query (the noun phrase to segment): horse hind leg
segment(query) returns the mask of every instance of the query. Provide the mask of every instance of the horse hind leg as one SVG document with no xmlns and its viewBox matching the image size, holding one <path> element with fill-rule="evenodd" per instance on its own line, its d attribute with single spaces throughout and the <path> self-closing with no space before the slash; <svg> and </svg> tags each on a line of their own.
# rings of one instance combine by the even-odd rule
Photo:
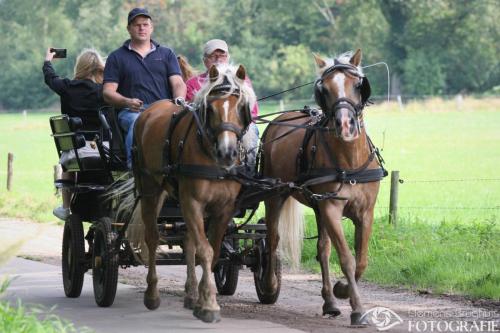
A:
<svg viewBox="0 0 500 333">
<path fill-rule="evenodd" d="M 279 288 L 276 268 L 276 264 L 278 260 L 278 256 L 277 251 L 280 238 L 278 228 L 281 211 L 286 199 L 287 198 L 277 196 L 265 201 L 265 219 L 267 231 L 266 237 L 268 253 L 263 254 L 267 257 L 267 267 L 264 271 L 262 290 L 263 296 L 260 302 L 267 304 L 273 304 L 276 300 L 279 293 Z"/>
<path fill-rule="evenodd" d="M 142 219 L 145 226 L 145 241 L 148 248 L 148 263 L 147 288 L 144 295 L 144 305 L 150 310 L 154 310 L 158 308 L 161 302 L 157 285 L 158 280 L 156 270 L 156 251 L 159 241 L 159 237 L 157 223 L 157 218 L 160 207 L 159 205 L 163 204 L 164 195 L 156 194 L 151 196 L 143 196 L 141 199 Z"/>
<path fill-rule="evenodd" d="M 188 309 L 194 309 L 196 301 L 198 298 L 198 283 L 195 270 L 196 265 L 195 260 L 196 251 L 193 236 L 190 232 L 186 232 L 186 237 L 184 241 L 184 252 L 186 260 L 187 270 L 187 276 L 185 286 L 185 290 L 186 294 L 184 298 L 184 307 Z"/>
</svg>

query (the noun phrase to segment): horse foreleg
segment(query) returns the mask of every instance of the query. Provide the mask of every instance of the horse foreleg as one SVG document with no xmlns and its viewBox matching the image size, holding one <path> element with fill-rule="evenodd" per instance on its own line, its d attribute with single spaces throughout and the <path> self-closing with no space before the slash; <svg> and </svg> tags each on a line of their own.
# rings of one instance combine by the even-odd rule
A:
<svg viewBox="0 0 500 333">
<path fill-rule="evenodd" d="M 158 246 L 159 238 L 157 223 L 158 208 L 159 200 L 159 195 L 154 195 L 152 196 L 145 196 L 141 198 L 142 219 L 145 226 L 145 241 L 148 248 L 148 261 L 149 265 L 148 267 L 147 282 L 148 286 L 144 295 L 144 304 L 148 309 L 153 310 L 159 307 L 160 303 L 160 298 L 157 286 L 158 280 L 156 270 L 156 250 Z"/>
<path fill-rule="evenodd" d="M 191 198 L 187 198 L 182 201 L 181 206 L 189 234 L 193 238 L 195 246 L 196 256 L 203 270 L 203 274 L 198 286 L 198 300 L 194 308 L 193 314 L 198 318 L 205 322 L 215 322 L 220 321 L 220 308 L 216 300 L 216 290 L 215 283 L 211 268 L 213 259 L 213 250 L 208 241 L 204 229 L 203 210 L 203 206 Z"/>
<path fill-rule="evenodd" d="M 232 204 L 228 204 L 224 206 L 223 211 L 218 212 L 210 218 L 208 228 L 208 240 L 212 247 L 213 251 L 213 256 L 212 271 L 217 263 L 219 259 L 222 245 L 227 228 L 227 227 L 233 216 L 233 211 L 234 203 Z"/>
<path fill-rule="evenodd" d="M 278 225 L 282 207 L 286 198 L 280 197 L 273 197 L 265 202 L 265 219 L 267 230 L 266 241 L 267 239 L 267 248 L 268 252 L 263 254 L 267 257 L 267 268 L 264 272 L 264 288 L 263 290 L 264 294 L 269 295 L 272 300 L 273 295 L 276 294 L 278 287 L 278 281 L 275 269 L 278 258 L 277 255 L 277 251 L 279 240 Z"/>
<path fill-rule="evenodd" d="M 316 210 L 316 217 L 318 233 L 317 252 L 317 259 L 320 263 L 322 278 L 322 282 L 323 286 L 321 292 L 324 302 L 322 309 L 323 311 L 323 315 L 327 314 L 335 317 L 341 314 L 341 312 L 336 303 L 336 300 L 333 294 L 332 285 L 329 274 L 329 261 L 331 250 L 331 242 L 326 229 L 321 222 L 321 217 L 318 211 Z"/>
<path fill-rule="evenodd" d="M 351 318 L 351 324 L 354 325 L 365 324 L 361 320 L 364 310 L 362 305 L 358 288 L 355 278 L 356 263 L 345 238 L 341 222 L 343 206 L 342 207 L 330 202 L 324 203 L 324 205 L 321 210 L 321 220 L 324 224 L 335 248 L 337 252 L 341 268 L 348 283 L 348 294 L 350 298 L 350 304 L 352 309 Z M 335 296 L 339 297 L 336 292 L 335 287 L 334 290 Z"/>
<path fill-rule="evenodd" d="M 373 219 L 373 209 L 366 213 L 362 219 L 358 219 L 352 218 L 355 226 L 355 243 L 356 261 L 355 280 L 358 281 L 364 272 L 368 264 L 368 247 L 369 239 L 371 235 Z M 349 298 L 349 285 L 338 280 L 334 287 L 334 293 L 337 298 Z"/>
<path fill-rule="evenodd" d="M 190 232 L 187 232 L 184 242 L 184 252 L 186 261 L 187 269 L 187 276 L 185 286 L 185 290 L 186 294 L 184 300 L 184 307 L 190 309 L 194 309 L 195 303 L 198 298 L 198 290 L 197 292 L 198 283 L 195 270 L 195 256 L 196 252 L 194 239 Z"/>
</svg>

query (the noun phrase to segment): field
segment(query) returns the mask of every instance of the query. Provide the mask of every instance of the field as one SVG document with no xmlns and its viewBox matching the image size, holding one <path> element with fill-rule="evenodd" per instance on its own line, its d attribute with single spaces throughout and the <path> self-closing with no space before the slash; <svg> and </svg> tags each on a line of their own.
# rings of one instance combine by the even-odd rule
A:
<svg viewBox="0 0 500 333">
<path fill-rule="evenodd" d="M 390 183 L 388 176 L 382 183 L 376 211 L 376 221 L 370 249 L 371 262 L 365 278 L 381 283 L 397 284 L 443 292 L 463 293 L 477 297 L 500 299 L 500 222 L 500 178 L 496 169 L 500 162 L 500 99 L 465 99 L 459 107 L 454 100 L 446 101 L 437 99 L 424 102 L 406 104 L 403 110 L 391 103 L 372 106 L 365 110 L 368 132 L 376 145 L 381 149 L 388 170 L 398 170 L 404 182 L 400 184 L 399 203 L 399 220 L 396 228 L 387 224 Z M 40 113 L 30 112 L 25 117 L 19 113 L 0 114 L 0 216 L 9 216 L 46 222 L 55 220 L 50 211 L 60 203 L 53 186 L 53 165 L 57 163 L 57 155 L 51 138 L 48 117 L 58 111 Z M 315 260 L 315 240 L 304 241 L 303 263 L 314 271 L 318 269 Z M 5 191 L 6 159 L 8 151 L 15 154 L 13 188 L 11 192 Z M 308 235 L 316 235 L 313 219 L 309 209 L 307 231 Z M 276 110 L 276 104 L 262 104 L 262 113 Z M 344 221 L 347 236 L 352 238 L 352 227 L 350 221 Z M 339 271 L 334 254 L 333 257 L 334 268 Z"/>
</svg>

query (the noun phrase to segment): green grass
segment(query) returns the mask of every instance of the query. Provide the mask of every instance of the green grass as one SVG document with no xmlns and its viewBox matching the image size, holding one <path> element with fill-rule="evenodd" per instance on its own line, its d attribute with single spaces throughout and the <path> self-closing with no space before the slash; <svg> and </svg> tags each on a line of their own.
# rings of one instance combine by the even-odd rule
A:
<svg viewBox="0 0 500 333">
<path fill-rule="evenodd" d="M 47 309 L 39 305 L 31 305 L 28 307 L 20 301 L 13 305 L 6 301 L 0 301 L 0 332 L 33 333 L 33 332 L 42 333 L 61 333 L 84 332 L 92 332 L 86 328 L 76 329 L 73 324 L 60 318 L 52 313 L 55 308 Z M 0 287 L 0 296 L 8 287 L 8 280 L 4 280 Z"/>
<path fill-rule="evenodd" d="M 57 316 L 50 313 L 54 309 L 45 309 L 40 306 L 35 306 L 25 307 L 20 301 L 14 306 L 13 306 L 6 302 L 0 302 L 0 331 L 3 332 L 30 333 L 34 332 L 41 333 L 59 333 L 80 332 L 84 332 L 84 330 L 75 328 L 73 324 L 61 319 Z M 85 330 L 85 332 L 90 332 L 90 330 Z"/>
<path fill-rule="evenodd" d="M 52 139 L 48 118 L 58 113 L 28 113 L 26 120 L 20 113 L 0 114 L 0 216 L 6 216 L 29 219 L 39 221 L 57 221 L 52 214 L 52 209 L 59 204 L 59 199 L 55 195 L 55 190 L 53 184 L 53 167 L 58 161 L 57 153 Z M 6 191 L 7 155 L 9 151 L 14 154 L 13 168 L 14 170 L 11 193 Z"/>
</svg>

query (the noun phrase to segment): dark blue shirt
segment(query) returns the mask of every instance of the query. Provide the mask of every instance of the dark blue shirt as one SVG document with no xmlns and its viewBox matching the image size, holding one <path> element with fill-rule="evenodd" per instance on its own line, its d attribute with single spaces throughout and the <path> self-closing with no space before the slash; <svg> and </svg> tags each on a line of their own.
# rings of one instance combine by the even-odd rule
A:
<svg viewBox="0 0 500 333">
<path fill-rule="evenodd" d="M 173 75 L 181 75 L 181 73 L 175 53 L 169 48 L 161 46 L 152 40 L 152 49 L 144 58 L 135 51 L 129 48 L 130 40 L 127 40 L 121 47 L 111 53 L 107 58 L 104 73 L 104 83 L 111 82 L 118 83 L 118 87 L 117 92 L 126 97 L 131 98 L 137 98 L 141 100 L 146 104 L 150 104 L 161 99 L 172 99 L 172 93 L 168 78 Z"/>
</svg>

